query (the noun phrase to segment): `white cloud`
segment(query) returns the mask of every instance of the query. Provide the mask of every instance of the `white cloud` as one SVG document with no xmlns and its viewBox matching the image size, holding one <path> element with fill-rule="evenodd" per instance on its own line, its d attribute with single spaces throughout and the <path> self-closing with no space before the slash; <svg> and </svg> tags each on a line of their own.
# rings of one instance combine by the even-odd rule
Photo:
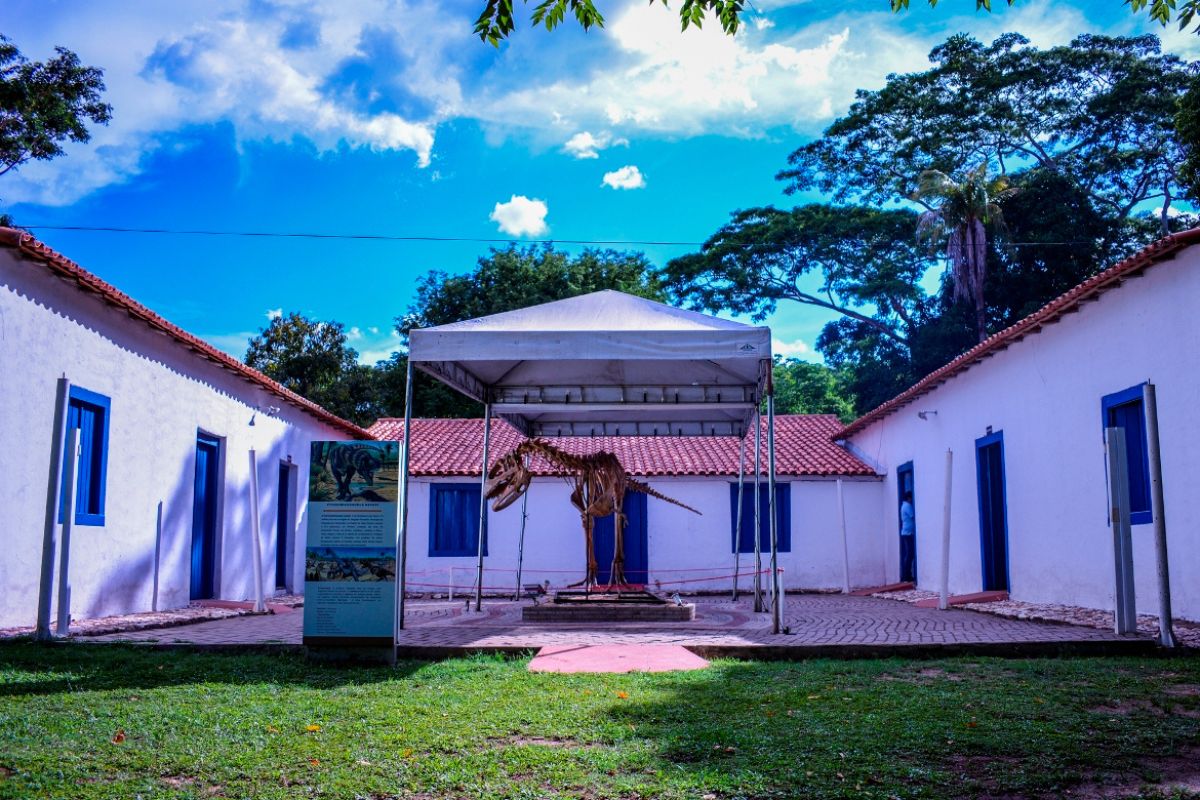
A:
<svg viewBox="0 0 1200 800">
<path fill-rule="evenodd" d="M 348 341 L 357 341 L 364 338 L 364 333 L 359 327 L 353 326 L 347 330 L 346 335 Z"/>
<path fill-rule="evenodd" d="M 283 313 L 282 308 L 275 308 L 273 309 L 268 309 L 265 313 L 266 318 L 270 321 L 277 319 L 282 317 Z"/>
<path fill-rule="evenodd" d="M 791 341 L 785 341 L 778 339 L 773 339 L 772 344 L 772 351 L 774 355 L 779 355 L 785 358 L 797 358 L 813 354 L 811 346 L 802 339 L 797 338 Z"/>
<path fill-rule="evenodd" d="M 538 236 L 547 233 L 549 229 L 545 221 L 548 213 L 548 206 L 544 201 L 514 194 L 508 202 L 497 202 L 488 218 L 496 222 L 500 231 L 515 236 Z"/>
<path fill-rule="evenodd" d="M 92 143 L 67 145 L 67 156 L 50 162 L 32 162 L 6 177 L 4 201 L 67 205 L 98 188 L 137 176 L 152 153 L 181 141 L 177 134 L 189 126 L 230 123 L 238 142 L 303 138 L 325 153 L 344 147 L 413 152 L 418 167 L 430 165 L 437 123 L 457 115 L 463 106 L 458 67 L 450 62 L 459 25 L 426 0 L 315 0 L 309 4 L 261 3 L 254 0 L 217 0 L 205 5 L 174 4 L 148 15 L 139 4 L 79 7 L 31 36 L 22 31 L 21 47 L 28 56 L 42 59 L 59 40 L 69 41 L 85 62 L 105 67 L 106 100 L 115 107 L 111 124 L 93 129 Z M 357 94 L 338 83 L 340 72 L 355 59 L 386 63 L 362 82 L 373 85 L 372 94 Z M 296 47 L 286 36 L 299 20 L 319 33 L 317 45 Z M 369 47 L 388 50 L 385 57 L 373 58 Z M 407 102 L 379 103 L 395 95 Z"/>
<path fill-rule="evenodd" d="M 603 177 L 603 184 L 617 190 L 624 189 L 628 190 L 644 188 L 646 184 L 643 175 L 637 166 L 628 165 L 607 173 Z"/>
<path fill-rule="evenodd" d="M 595 159 L 599 157 L 599 151 L 612 146 L 628 145 L 628 140 L 623 138 L 614 138 L 610 132 L 604 131 L 598 134 L 593 134 L 588 131 L 580 131 L 572 136 L 563 146 L 564 151 L 579 159 Z"/>
</svg>

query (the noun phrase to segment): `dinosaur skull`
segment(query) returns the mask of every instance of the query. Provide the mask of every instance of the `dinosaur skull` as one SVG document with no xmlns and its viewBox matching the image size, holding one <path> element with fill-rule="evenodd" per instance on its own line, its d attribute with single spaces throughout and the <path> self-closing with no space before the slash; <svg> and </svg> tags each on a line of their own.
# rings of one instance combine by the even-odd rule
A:
<svg viewBox="0 0 1200 800">
<path fill-rule="evenodd" d="M 525 464 L 523 458 L 515 453 L 509 453 L 499 459 L 489 471 L 486 486 L 486 498 L 493 501 L 492 505 L 493 511 L 500 511 L 511 505 L 527 490 L 532 478 L 532 474 Z"/>
</svg>

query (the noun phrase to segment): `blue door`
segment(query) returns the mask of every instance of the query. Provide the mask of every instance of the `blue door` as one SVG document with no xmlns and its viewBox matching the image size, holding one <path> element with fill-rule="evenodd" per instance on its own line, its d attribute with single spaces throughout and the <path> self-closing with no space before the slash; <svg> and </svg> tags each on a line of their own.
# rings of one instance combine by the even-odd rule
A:
<svg viewBox="0 0 1200 800">
<path fill-rule="evenodd" d="M 915 486 L 913 462 L 909 461 L 896 469 L 898 494 L 897 501 L 897 508 L 900 536 L 900 582 L 915 582 L 917 573 L 917 562 L 915 524 Z M 910 501 L 914 516 L 914 533 L 907 536 L 903 534 L 903 506 L 906 498 Z"/>
<path fill-rule="evenodd" d="M 638 491 L 625 494 L 623 507 L 627 520 L 624 532 L 625 570 L 626 581 L 631 584 L 645 584 L 648 580 L 648 553 L 647 496 Z M 610 583 L 612 561 L 615 551 L 614 528 L 614 515 L 595 519 L 594 546 L 598 564 L 597 579 L 600 584 Z"/>
<path fill-rule="evenodd" d="M 277 499 L 276 550 L 276 562 L 275 569 L 276 587 L 287 590 L 288 586 L 288 555 L 290 551 L 291 489 L 291 465 L 281 463 L 279 467 Z"/>
<path fill-rule="evenodd" d="M 197 438 L 191 552 L 191 572 L 190 597 L 194 600 L 214 598 L 218 501 L 220 443 L 218 439 L 201 434 Z"/>
<path fill-rule="evenodd" d="M 979 504 L 983 590 L 1008 591 L 1009 585 L 1004 459 L 1002 431 L 981 438 L 976 441 L 977 477 Z"/>
</svg>

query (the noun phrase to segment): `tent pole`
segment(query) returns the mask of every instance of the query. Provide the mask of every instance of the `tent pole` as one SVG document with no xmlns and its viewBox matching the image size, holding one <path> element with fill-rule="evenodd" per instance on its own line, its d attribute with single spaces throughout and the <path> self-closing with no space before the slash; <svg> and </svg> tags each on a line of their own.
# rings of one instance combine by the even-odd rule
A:
<svg viewBox="0 0 1200 800">
<path fill-rule="evenodd" d="M 514 601 L 519 601 L 522 584 L 523 554 L 524 540 L 526 528 L 527 516 L 527 506 L 528 498 L 532 485 L 532 480 L 522 495 L 521 518 L 518 546 L 518 555 Z M 529 459 L 525 459 L 526 464 L 528 468 Z"/>
<path fill-rule="evenodd" d="M 740 565 L 740 544 L 742 531 L 745 453 L 747 436 L 743 430 L 739 448 L 738 481 L 736 523 L 733 546 L 734 560 L 733 586 L 731 600 L 736 603 L 738 597 L 738 580 Z"/>
<path fill-rule="evenodd" d="M 404 417 L 401 447 L 400 485 L 398 495 L 398 512 L 400 520 L 400 531 L 398 544 L 397 621 L 396 630 L 404 630 L 405 612 L 408 520 L 410 453 L 413 388 L 413 370 L 411 358 L 407 360 L 404 408 Z"/>
<path fill-rule="evenodd" d="M 484 558 L 484 544 L 486 539 L 487 527 L 486 485 L 490 442 L 491 402 L 489 394 L 484 407 L 484 435 L 482 452 L 480 509 L 477 542 L 477 562 L 475 611 L 479 613 L 482 609 Z"/>
<path fill-rule="evenodd" d="M 755 450 L 754 467 L 755 471 L 754 488 L 754 561 L 755 568 L 754 583 L 754 612 L 763 612 L 761 576 L 762 568 L 761 554 L 760 492 L 761 459 L 761 410 L 756 407 L 754 419 L 755 429 L 754 439 L 755 443 Z"/>
<path fill-rule="evenodd" d="M 778 539 L 776 505 L 776 472 L 774 395 L 773 380 L 768 378 L 767 408 L 768 412 L 768 476 L 770 543 L 771 547 L 771 565 L 773 632 L 778 635 L 781 631 L 781 613 L 782 603 L 778 564 Z"/>
</svg>

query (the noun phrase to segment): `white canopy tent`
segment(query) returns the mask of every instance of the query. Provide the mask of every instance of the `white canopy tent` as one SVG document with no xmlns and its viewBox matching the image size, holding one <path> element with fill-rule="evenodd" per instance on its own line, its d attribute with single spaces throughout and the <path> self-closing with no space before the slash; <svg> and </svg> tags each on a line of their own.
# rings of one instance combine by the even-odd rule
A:
<svg viewBox="0 0 1200 800">
<path fill-rule="evenodd" d="M 773 597 L 778 595 L 775 524 L 773 391 L 770 329 L 726 320 L 609 290 L 452 324 L 410 331 L 400 506 L 399 628 L 403 628 L 412 370 L 419 369 L 485 405 L 485 426 L 481 480 L 486 482 L 491 416 L 500 415 L 529 437 L 609 435 L 671 436 L 686 435 L 737 436 L 744 442 L 752 426 L 758 437 L 758 408 L 765 397 L 768 411 L 768 474 L 772 553 L 771 568 Z M 482 546 L 486 530 L 486 498 L 481 498 L 476 608 L 482 603 Z M 775 628 L 779 628 L 778 606 L 775 602 Z"/>
</svg>

